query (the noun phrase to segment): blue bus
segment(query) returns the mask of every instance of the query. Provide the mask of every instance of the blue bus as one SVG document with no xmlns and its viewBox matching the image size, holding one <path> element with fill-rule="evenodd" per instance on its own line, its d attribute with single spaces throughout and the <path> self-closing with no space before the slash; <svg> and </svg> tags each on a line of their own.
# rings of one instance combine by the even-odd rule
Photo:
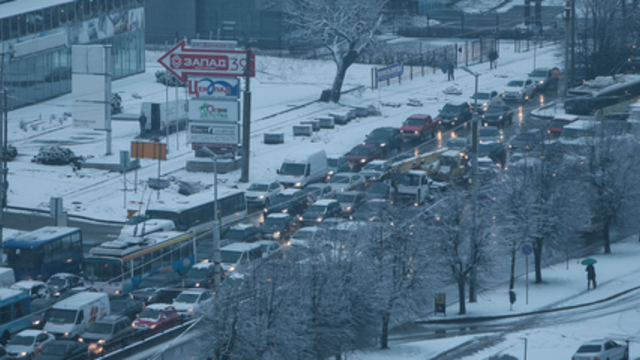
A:
<svg viewBox="0 0 640 360">
<path fill-rule="evenodd" d="M 99 291 L 111 294 L 126 294 L 134 290 L 143 279 L 151 274 L 162 271 L 175 271 L 185 274 L 195 262 L 195 236 L 190 232 L 164 231 L 146 235 L 142 237 L 127 237 L 103 243 L 90 249 L 90 255 L 85 258 L 85 283 L 91 285 Z"/>
<path fill-rule="evenodd" d="M 5 346 L 11 335 L 21 331 L 30 327 L 31 323 L 30 294 L 28 291 L 23 291 L 11 289 L 0 289 L 0 343 Z"/>
<path fill-rule="evenodd" d="M 83 261 L 82 233 L 80 228 L 64 227 L 44 227 L 37 230 L 8 238 L 3 243 L 3 250 L 7 257 L 8 266 L 14 269 L 16 281 L 25 280 L 34 280 L 45 281 L 53 274 L 63 272 L 78 274 L 82 271 Z"/>
</svg>

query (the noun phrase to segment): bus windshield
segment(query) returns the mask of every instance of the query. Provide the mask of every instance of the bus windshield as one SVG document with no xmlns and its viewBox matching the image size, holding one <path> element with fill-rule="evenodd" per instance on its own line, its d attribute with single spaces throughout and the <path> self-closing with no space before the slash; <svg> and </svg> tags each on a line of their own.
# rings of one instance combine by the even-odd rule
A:
<svg viewBox="0 0 640 360">
<path fill-rule="evenodd" d="M 39 268 L 42 260 L 42 249 L 25 249 L 5 248 L 4 250 L 7 255 L 8 259 L 8 264 L 10 268 L 16 269 L 20 269 L 24 270 L 35 269 Z"/>
<path fill-rule="evenodd" d="M 116 278 L 121 275 L 121 265 L 119 262 L 109 261 L 105 259 L 96 259 L 86 258 L 85 261 L 85 279 L 92 281 L 108 281 Z"/>
<path fill-rule="evenodd" d="M 52 309 L 50 317 L 48 321 L 55 323 L 74 323 L 76 318 L 76 310 L 72 310 L 56 309 Z"/>
</svg>

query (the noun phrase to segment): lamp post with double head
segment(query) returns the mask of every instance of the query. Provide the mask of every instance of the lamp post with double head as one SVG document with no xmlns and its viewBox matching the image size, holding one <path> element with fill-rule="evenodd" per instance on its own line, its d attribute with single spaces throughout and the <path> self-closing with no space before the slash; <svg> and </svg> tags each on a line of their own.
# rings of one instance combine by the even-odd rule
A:
<svg viewBox="0 0 640 360">
<path fill-rule="evenodd" d="M 213 160 L 214 169 L 214 208 L 213 241 L 213 251 L 214 273 L 214 290 L 216 294 L 219 294 L 221 279 L 221 266 L 220 243 L 220 228 L 218 212 L 218 184 L 217 177 L 218 173 L 217 171 L 218 155 L 206 147 L 202 147 L 199 151 L 209 157 Z"/>
</svg>

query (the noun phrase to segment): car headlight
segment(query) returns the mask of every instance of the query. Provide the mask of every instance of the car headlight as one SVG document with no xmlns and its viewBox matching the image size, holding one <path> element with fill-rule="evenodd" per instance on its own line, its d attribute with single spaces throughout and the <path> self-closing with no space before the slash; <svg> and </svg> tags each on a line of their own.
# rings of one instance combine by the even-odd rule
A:
<svg viewBox="0 0 640 360">
<path fill-rule="evenodd" d="M 194 309 L 195 308 L 191 307 L 186 311 L 191 312 L 195 311 L 194 310 Z"/>
<path fill-rule="evenodd" d="M 60 296 L 60 292 L 56 292 L 52 295 L 55 296 L 57 296 L 55 297 Z"/>
<path fill-rule="evenodd" d="M 155 329 L 157 326 L 157 324 L 154 324 L 150 326 L 150 329 Z"/>
<path fill-rule="evenodd" d="M 510 143 L 509 148 L 511 149 L 513 147 Z"/>
<path fill-rule="evenodd" d="M 488 123 L 484 123 L 484 126 L 488 126 Z"/>
<path fill-rule="evenodd" d="M 65 332 L 63 335 L 65 337 L 67 337 L 71 334 L 69 332 Z"/>
<path fill-rule="evenodd" d="M 333 175 L 334 173 L 333 169 L 332 171 L 331 169 L 328 173 L 328 175 Z"/>
<path fill-rule="evenodd" d="M 419 131 L 414 131 L 414 134 L 419 134 Z"/>
<path fill-rule="evenodd" d="M 318 217 L 316 220 L 318 222 L 320 222 L 324 219 L 322 217 Z"/>
<path fill-rule="evenodd" d="M 235 270 L 235 267 L 233 266 L 231 267 L 230 267 L 228 271 L 231 272 Z"/>
<path fill-rule="evenodd" d="M 106 342 L 107 341 L 103 339 L 99 339 L 101 340 L 98 340 L 98 344 L 105 344 Z"/>
<path fill-rule="evenodd" d="M 265 196 L 264 195 L 260 195 L 259 194 L 258 199 L 264 199 Z"/>
<path fill-rule="evenodd" d="M 538 84 L 543 84 L 544 82 L 545 81 L 542 80 L 538 81 Z"/>
<path fill-rule="evenodd" d="M 451 124 L 454 125 L 455 125 L 455 121 L 452 121 Z"/>
<path fill-rule="evenodd" d="M 79 342 L 84 342 L 84 339 L 81 337 L 80 337 L 76 340 Z"/>
<path fill-rule="evenodd" d="M 518 94 L 522 94 L 522 91 L 518 91 Z"/>
<path fill-rule="evenodd" d="M 281 232 L 280 231 L 276 231 L 273 233 L 273 237 L 276 239 L 280 237 L 281 236 Z"/>
<path fill-rule="evenodd" d="M 287 210 L 286 208 L 282 210 L 282 213 L 287 213 L 288 212 L 288 208 Z"/>
<path fill-rule="evenodd" d="M 456 121 L 459 119 L 456 117 L 454 117 L 453 120 Z"/>
<path fill-rule="evenodd" d="M 196 287 L 200 287 L 200 283 L 196 283 L 195 285 Z"/>
<path fill-rule="evenodd" d="M 300 221 L 304 220 L 302 219 L 304 218 L 300 215 L 297 215 L 297 219 Z"/>
<path fill-rule="evenodd" d="M 366 159 L 361 159 L 360 161 L 361 163 L 365 163 L 366 161 Z"/>
<path fill-rule="evenodd" d="M 502 120 L 503 116 L 499 116 L 498 120 Z"/>
<path fill-rule="evenodd" d="M 36 326 L 40 324 L 41 322 L 41 320 L 36 320 L 32 322 L 32 325 Z"/>
<path fill-rule="evenodd" d="M 383 147 L 387 146 L 386 145 L 386 143 L 382 143 L 378 146 Z"/>
<path fill-rule="evenodd" d="M 351 211 L 351 207 L 350 206 L 346 208 L 346 211 Z"/>
<path fill-rule="evenodd" d="M 301 186 L 301 182 L 296 182 L 294 185 L 294 187 L 298 187 Z"/>
<path fill-rule="evenodd" d="M 27 356 L 28 353 L 25 351 L 21 352 L 19 354 L 20 357 L 23 357 Z"/>
</svg>

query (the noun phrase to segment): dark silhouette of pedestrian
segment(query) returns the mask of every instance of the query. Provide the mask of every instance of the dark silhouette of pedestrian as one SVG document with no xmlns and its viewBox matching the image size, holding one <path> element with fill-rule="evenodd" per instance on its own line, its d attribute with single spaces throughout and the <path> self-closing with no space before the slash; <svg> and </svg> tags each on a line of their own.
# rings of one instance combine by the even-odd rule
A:
<svg viewBox="0 0 640 360">
<path fill-rule="evenodd" d="M 455 80 L 454 71 L 454 66 L 453 62 L 449 62 L 447 71 L 448 77 L 448 81 Z"/>
<path fill-rule="evenodd" d="M 498 68 L 497 67 L 497 62 L 496 62 L 499 56 L 498 52 L 496 50 L 492 50 L 488 55 L 488 56 L 490 63 L 490 69 Z"/>
<path fill-rule="evenodd" d="M 144 112 L 142 112 L 141 115 L 138 120 L 139 120 L 140 126 L 140 137 L 144 137 L 146 129 L 146 125 L 147 119 Z"/>
<path fill-rule="evenodd" d="M 590 289 L 591 285 L 592 283 L 595 290 L 597 286 L 596 279 L 596 273 L 593 264 L 589 264 L 586 268 L 588 283 L 588 290 Z"/>
</svg>

